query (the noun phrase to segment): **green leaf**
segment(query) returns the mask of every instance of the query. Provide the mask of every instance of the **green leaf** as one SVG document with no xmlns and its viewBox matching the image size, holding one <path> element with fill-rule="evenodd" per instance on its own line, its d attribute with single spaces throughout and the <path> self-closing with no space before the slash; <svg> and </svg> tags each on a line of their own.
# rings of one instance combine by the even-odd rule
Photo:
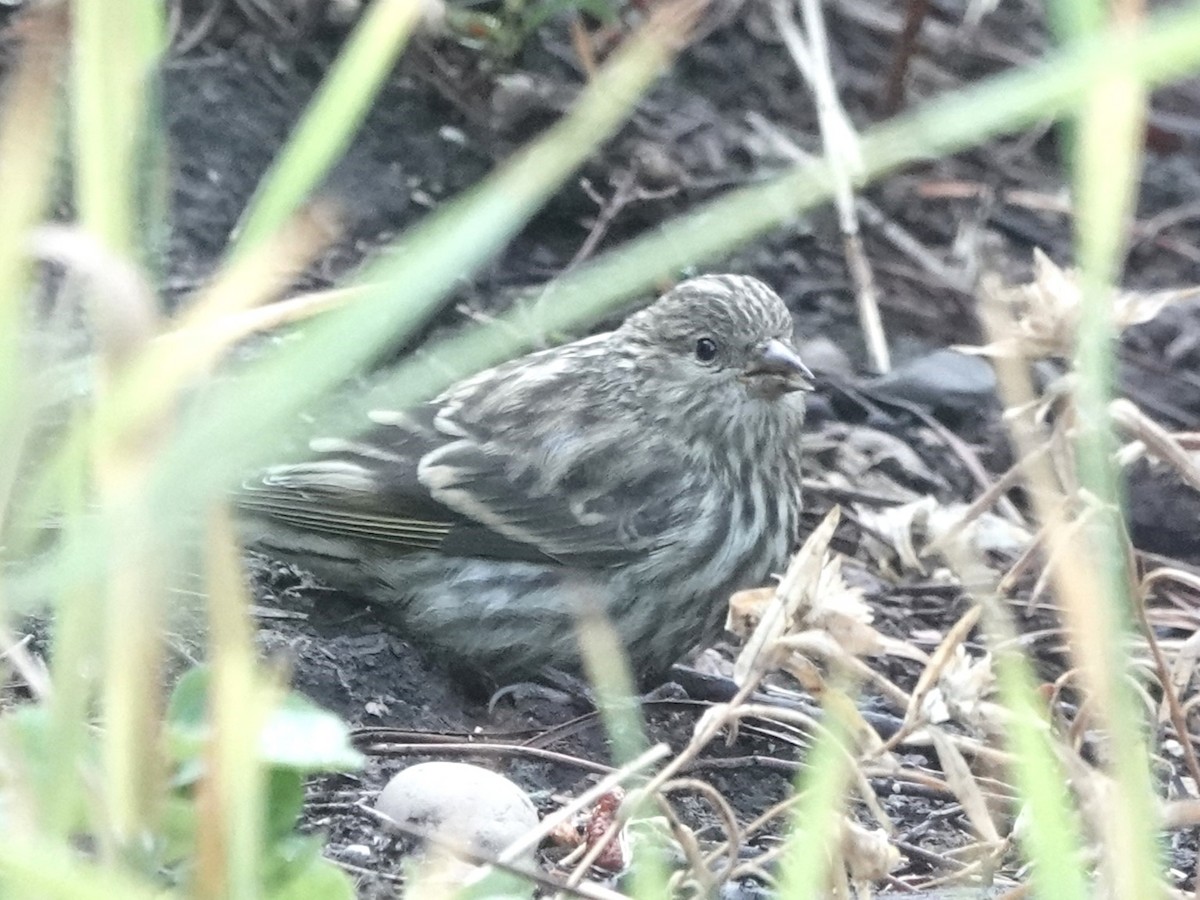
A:
<svg viewBox="0 0 1200 900">
<path fill-rule="evenodd" d="M 17 780 L 37 798 L 57 797 L 55 776 L 58 771 L 54 741 L 54 723 L 48 709 L 40 704 L 26 704 L 7 713 L 0 722 L 0 739 L 10 755 L 9 763 L 17 770 L 13 773 Z M 86 795 L 76 792 L 69 808 L 60 811 L 71 830 L 82 827 L 86 820 Z M 98 763 L 98 753 L 94 739 L 90 735 L 80 758 L 75 761 L 75 765 Z"/>
<path fill-rule="evenodd" d="M 605 24 L 610 24 L 616 20 L 615 7 L 607 0 L 543 0 L 525 13 L 523 25 L 527 31 L 532 31 L 551 18 L 567 10 L 577 10 L 586 12 Z"/>
<path fill-rule="evenodd" d="M 195 839 L 198 823 L 196 806 L 191 797 L 176 793 L 168 796 L 162 810 L 162 815 L 159 828 L 163 842 L 161 856 L 164 866 L 174 867 L 187 860 L 195 850 Z"/>
<path fill-rule="evenodd" d="M 355 896 L 352 884 L 345 874 L 322 855 L 322 839 L 309 836 L 294 838 L 276 845 L 275 871 L 268 878 L 269 892 L 265 895 L 272 900 L 354 900 Z"/>
<path fill-rule="evenodd" d="M 303 778 L 295 769 L 271 768 L 269 775 L 266 794 L 266 817 L 265 828 L 268 839 L 272 840 L 290 835 L 297 822 L 302 811 L 304 800 Z"/>
<path fill-rule="evenodd" d="M 362 764 L 362 756 L 351 746 L 348 727 L 334 714 L 319 707 L 303 696 L 293 692 L 288 694 L 268 716 L 259 741 L 260 760 L 270 765 L 305 773 L 333 770 L 358 769 Z M 194 760 L 202 750 L 209 730 L 207 715 L 209 669 L 198 666 L 184 675 L 177 684 L 169 702 L 167 714 L 172 751 L 179 762 L 184 763 Z"/>
<path fill-rule="evenodd" d="M 171 694 L 166 713 L 168 738 L 172 755 L 181 763 L 195 762 L 202 752 L 208 729 L 206 714 L 209 671 L 204 667 L 197 667 L 188 671 L 180 678 Z"/>
<path fill-rule="evenodd" d="M 529 880 L 511 872 L 493 869 L 480 880 L 469 885 L 457 893 L 456 900 L 530 900 L 533 894 L 533 889 Z"/>
<path fill-rule="evenodd" d="M 285 697 L 281 705 L 269 715 L 260 744 L 264 760 L 274 765 L 291 768 L 299 772 L 356 769 L 362 766 L 363 756 L 350 744 L 348 727 L 334 714 L 319 707 L 300 694 L 292 693 Z"/>
</svg>

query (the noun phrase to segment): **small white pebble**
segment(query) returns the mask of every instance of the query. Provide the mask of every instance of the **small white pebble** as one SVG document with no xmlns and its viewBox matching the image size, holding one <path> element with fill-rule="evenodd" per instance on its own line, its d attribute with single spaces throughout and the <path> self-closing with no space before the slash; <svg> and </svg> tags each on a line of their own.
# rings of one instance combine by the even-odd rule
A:
<svg viewBox="0 0 1200 900">
<path fill-rule="evenodd" d="M 467 142 L 467 138 L 465 133 L 462 129 L 449 125 L 442 125 L 437 132 L 444 142 L 461 146 L 465 146 Z"/>
<path fill-rule="evenodd" d="M 364 710 L 368 715 L 376 717 L 383 717 L 389 713 L 389 707 L 384 703 L 377 701 L 368 701 L 364 706 Z"/>
<path fill-rule="evenodd" d="M 340 25 L 348 25 L 354 22 L 362 11 L 362 0 L 330 0 L 326 9 L 326 18 L 331 24 Z"/>
<path fill-rule="evenodd" d="M 496 856 L 516 839 L 537 826 L 539 819 L 533 803 L 522 789 L 505 777 L 482 767 L 461 763 L 436 761 L 414 765 L 396 774 L 384 788 L 375 804 L 376 810 L 397 822 L 427 834 L 438 835 L 488 857 Z M 530 865 L 533 861 L 532 850 L 525 859 Z"/>
</svg>

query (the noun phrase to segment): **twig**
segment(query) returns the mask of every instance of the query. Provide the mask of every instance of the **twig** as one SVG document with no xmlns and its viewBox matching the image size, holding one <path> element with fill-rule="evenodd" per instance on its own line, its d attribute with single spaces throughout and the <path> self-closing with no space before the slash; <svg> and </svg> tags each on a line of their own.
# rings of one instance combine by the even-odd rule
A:
<svg viewBox="0 0 1200 900">
<path fill-rule="evenodd" d="M 182 2 L 171 3 L 168 14 L 168 42 L 175 54 L 184 55 L 197 47 L 212 34 L 218 19 L 224 11 L 226 0 L 213 0 L 199 17 L 197 22 L 192 28 L 185 31 L 183 17 Z"/>
<path fill-rule="evenodd" d="M 44 661 L 30 653 L 28 648 L 33 636 L 28 634 L 18 639 L 6 631 L 0 632 L 7 646 L 0 654 L 0 659 L 8 659 L 17 673 L 21 675 L 33 696 L 42 702 L 50 699 L 52 691 L 51 679 Z"/>
<path fill-rule="evenodd" d="M 670 747 L 665 744 L 658 744 L 643 753 L 622 768 L 612 773 L 581 794 L 572 802 L 543 818 L 539 826 L 508 846 L 497 858 L 503 863 L 510 863 L 539 844 L 544 837 L 595 800 L 638 773 L 670 755 Z M 616 821 L 621 823 L 622 819 L 619 814 Z"/>
<path fill-rule="evenodd" d="M 930 9 L 931 0 L 907 0 L 903 27 L 898 37 L 892 63 L 887 76 L 884 95 L 880 107 L 884 115 L 892 115 L 898 111 L 903 104 L 905 96 L 905 79 L 910 61 L 916 48 L 918 32 Z"/>
<path fill-rule="evenodd" d="M 960 293 L 971 293 L 974 285 L 967 274 L 946 264 L 909 232 L 893 220 L 887 217 L 882 210 L 865 197 L 857 197 L 856 208 L 866 223 L 877 230 L 881 236 L 925 271 L 939 280 L 944 286 Z"/>
<path fill-rule="evenodd" d="M 1200 763 L 1197 759 L 1195 748 L 1188 730 L 1187 718 L 1182 709 L 1171 670 L 1147 614 L 1147 604 L 1152 588 L 1153 580 L 1148 578 L 1137 579 L 1132 547 L 1126 535 L 1125 544 L 1129 558 L 1126 565 L 1130 584 L 1130 595 L 1133 599 L 1133 614 L 1138 627 L 1147 643 L 1163 696 L 1163 703 L 1167 709 L 1178 740 L 1183 751 L 1184 762 L 1194 784 L 1200 785 Z"/>
<path fill-rule="evenodd" d="M 838 99 L 831 72 L 824 23 L 818 0 L 799 0 L 807 33 L 807 38 L 794 18 L 791 0 L 772 0 L 773 18 L 785 45 L 813 94 L 823 142 L 825 160 L 834 182 L 834 192 L 849 270 L 856 289 L 860 322 L 874 369 L 882 373 L 890 370 L 890 356 L 878 306 L 877 294 L 871 269 L 864 253 L 856 214 L 852 182 L 863 168 L 858 137 Z"/>
<path fill-rule="evenodd" d="M 363 749 L 366 753 L 379 756 L 386 755 L 398 756 L 424 754 L 471 755 L 507 755 L 533 757 L 573 766 L 594 772 L 608 775 L 615 774 L 613 769 L 600 763 L 532 746 L 491 743 L 396 743 L 380 742 L 370 744 Z"/>
<path fill-rule="evenodd" d="M 564 268 L 559 278 L 572 271 L 593 254 L 598 245 L 619 213 L 634 202 L 650 199 L 655 199 L 675 193 L 674 189 L 660 192 L 649 192 L 638 187 L 636 182 L 637 174 L 633 167 L 621 172 L 613 184 L 613 196 L 606 201 L 597 193 L 585 179 L 582 184 L 584 190 L 600 209 L 587 236 L 574 255 Z"/>
<path fill-rule="evenodd" d="M 569 25 L 571 43 L 578 57 L 580 63 L 589 81 L 595 78 L 598 68 L 595 51 L 591 36 L 584 25 L 577 10 L 573 10 L 571 15 Z"/>
<path fill-rule="evenodd" d="M 673 808 L 666 799 L 666 795 L 678 791 L 694 791 L 704 797 L 724 824 L 728 838 L 725 848 L 719 848 L 701 859 L 698 847 L 684 845 L 685 852 L 697 873 L 697 877 L 708 890 L 705 895 L 716 894 L 715 887 L 727 879 L 737 864 L 738 849 L 744 841 L 734 810 L 728 800 L 714 787 L 706 782 L 690 778 L 682 778 L 665 784 L 660 793 L 659 800 L 678 839 L 679 833 L 685 828 L 674 814 Z M 724 870 L 715 875 L 711 874 L 711 864 L 723 856 L 727 858 Z"/>
<path fill-rule="evenodd" d="M 1137 437 L 1152 454 L 1172 466 L 1181 479 L 1195 490 L 1200 490 L 1200 468 L 1189 453 L 1172 434 L 1149 418 L 1134 404 L 1127 400 L 1118 399 L 1110 402 L 1109 411 L 1115 425 Z"/>
<path fill-rule="evenodd" d="M 614 841 L 619 840 L 628 818 L 628 814 L 622 815 L 619 810 L 617 815 L 600 837 L 591 844 L 580 858 L 566 880 L 565 884 L 568 888 L 573 889 L 579 886 L 597 860 L 605 853 Z"/>
</svg>

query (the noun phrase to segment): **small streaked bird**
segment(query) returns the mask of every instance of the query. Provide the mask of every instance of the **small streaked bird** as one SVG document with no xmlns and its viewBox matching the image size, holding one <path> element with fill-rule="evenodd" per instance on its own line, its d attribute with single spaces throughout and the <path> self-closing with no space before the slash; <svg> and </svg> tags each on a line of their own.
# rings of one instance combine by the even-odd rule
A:
<svg viewBox="0 0 1200 900">
<path fill-rule="evenodd" d="M 551 669 L 578 669 L 576 623 L 581 611 L 602 611 L 615 628 L 635 670 L 646 683 L 662 676 L 687 650 L 718 635 L 731 593 L 768 583 L 797 544 L 801 510 L 800 440 L 811 375 L 792 345 L 792 316 L 768 286 L 750 276 L 712 275 L 685 281 L 614 330 L 520 358 L 477 374 L 413 411 L 371 413 L 372 425 L 356 439 L 313 440 L 313 461 L 272 468 L 244 487 L 237 500 L 248 545 L 309 570 L 330 585 L 370 601 L 399 623 L 402 633 L 449 665 L 476 670 L 502 681 Z"/>
</svg>

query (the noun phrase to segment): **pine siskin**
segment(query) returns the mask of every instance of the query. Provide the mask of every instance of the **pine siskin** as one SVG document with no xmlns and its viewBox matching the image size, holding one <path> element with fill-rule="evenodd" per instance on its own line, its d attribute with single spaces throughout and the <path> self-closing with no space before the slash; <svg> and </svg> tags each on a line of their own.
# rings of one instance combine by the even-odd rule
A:
<svg viewBox="0 0 1200 900">
<path fill-rule="evenodd" d="M 400 623 L 403 633 L 444 660 L 505 678 L 578 665 L 576 626 L 579 610 L 600 608 L 614 625 L 635 670 L 647 680 L 661 675 L 695 644 L 718 635 L 730 593 L 762 584 L 783 566 L 798 537 L 801 508 L 800 436 L 811 375 L 791 345 L 792 318 L 779 296 L 757 279 L 724 274 L 685 281 L 615 330 L 520 358 L 471 377 L 417 410 L 372 412 L 373 427 L 356 440 L 320 439 L 312 443 L 315 461 L 269 469 L 238 498 L 249 545 L 310 570 L 331 585 L 369 599 Z"/>
</svg>

